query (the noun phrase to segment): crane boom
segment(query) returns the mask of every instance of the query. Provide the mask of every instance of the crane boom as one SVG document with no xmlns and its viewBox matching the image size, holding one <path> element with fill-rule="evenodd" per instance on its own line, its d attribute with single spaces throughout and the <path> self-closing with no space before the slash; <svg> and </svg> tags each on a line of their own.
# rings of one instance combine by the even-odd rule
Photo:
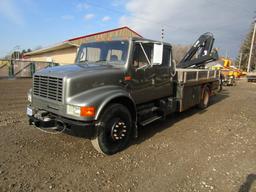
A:
<svg viewBox="0 0 256 192">
<path fill-rule="evenodd" d="M 212 48 L 215 40 L 212 33 L 208 32 L 200 36 L 198 39 L 188 51 L 183 58 L 179 63 L 177 66 L 177 68 L 188 68 L 190 67 L 195 68 L 200 67 L 206 63 L 207 62 L 213 61 L 217 59 L 218 57 L 218 55 L 217 50 L 213 55 L 212 52 Z"/>
</svg>

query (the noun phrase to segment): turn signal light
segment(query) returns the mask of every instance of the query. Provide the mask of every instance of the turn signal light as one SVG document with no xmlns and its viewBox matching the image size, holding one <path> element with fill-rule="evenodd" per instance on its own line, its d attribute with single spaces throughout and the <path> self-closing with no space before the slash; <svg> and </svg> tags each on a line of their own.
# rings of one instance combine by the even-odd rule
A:
<svg viewBox="0 0 256 192">
<path fill-rule="evenodd" d="M 124 79 L 126 81 L 131 81 L 132 79 L 132 77 L 130 76 L 125 76 Z"/>
<path fill-rule="evenodd" d="M 96 112 L 95 107 L 93 107 L 89 106 L 91 107 L 85 106 L 84 107 L 80 107 L 80 116 L 87 117 L 94 117 L 95 115 L 95 110 Z"/>
</svg>

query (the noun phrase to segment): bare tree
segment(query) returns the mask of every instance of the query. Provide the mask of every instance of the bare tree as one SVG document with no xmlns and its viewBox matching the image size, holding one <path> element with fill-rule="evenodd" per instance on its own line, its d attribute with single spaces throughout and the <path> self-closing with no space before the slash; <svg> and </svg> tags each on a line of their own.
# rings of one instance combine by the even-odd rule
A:
<svg viewBox="0 0 256 192">
<path fill-rule="evenodd" d="M 238 66 L 241 59 L 241 69 L 246 70 L 248 62 L 250 49 L 251 45 L 251 39 L 252 39 L 254 23 L 253 22 L 249 32 L 246 36 L 244 40 L 241 45 L 239 53 L 236 59 L 236 66 Z M 253 43 L 253 46 L 251 62 L 251 69 L 254 70 L 256 69 L 256 37 Z M 242 58 L 239 57 L 243 56 L 242 57 Z"/>
<path fill-rule="evenodd" d="M 172 46 L 173 52 L 173 59 L 174 59 L 176 64 L 178 64 L 184 56 L 191 46 L 192 45 L 174 45 Z"/>
</svg>

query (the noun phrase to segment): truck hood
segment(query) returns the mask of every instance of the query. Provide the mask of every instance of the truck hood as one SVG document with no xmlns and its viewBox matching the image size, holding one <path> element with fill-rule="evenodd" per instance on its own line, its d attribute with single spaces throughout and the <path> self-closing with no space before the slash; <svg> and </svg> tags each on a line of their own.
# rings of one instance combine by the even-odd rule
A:
<svg viewBox="0 0 256 192">
<path fill-rule="evenodd" d="M 87 72 L 91 72 L 96 70 L 100 70 L 113 69 L 114 67 L 110 65 L 94 64 L 69 64 L 71 65 L 66 65 L 53 67 L 49 67 L 39 71 L 35 74 L 38 75 L 51 76 L 62 77 L 76 73 Z"/>
<path fill-rule="evenodd" d="M 48 76 L 52 77 L 63 78 L 63 82 L 64 94 L 67 102 L 71 98 L 86 91 L 100 87 L 110 85 L 116 85 L 120 86 L 120 82 L 124 77 L 124 68 L 120 67 L 115 67 L 111 65 L 95 64 L 74 64 L 72 65 L 68 65 L 55 67 L 51 67 L 40 71 L 35 74 L 36 75 Z"/>
</svg>

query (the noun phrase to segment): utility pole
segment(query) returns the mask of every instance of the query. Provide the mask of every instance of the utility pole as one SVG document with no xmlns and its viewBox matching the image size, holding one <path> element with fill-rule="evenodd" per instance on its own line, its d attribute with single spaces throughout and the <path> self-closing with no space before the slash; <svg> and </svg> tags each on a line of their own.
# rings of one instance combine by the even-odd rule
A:
<svg viewBox="0 0 256 192">
<path fill-rule="evenodd" d="M 239 69 L 241 69 L 241 65 L 243 53 L 241 51 L 240 55 L 239 64 Z"/>
<path fill-rule="evenodd" d="M 256 28 L 256 21 L 254 21 L 254 28 L 252 37 L 251 42 L 250 53 L 249 54 L 248 65 L 247 72 L 250 72 L 251 64 L 252 50 L 253 52 L 254 43 Z"/>
</svg>

